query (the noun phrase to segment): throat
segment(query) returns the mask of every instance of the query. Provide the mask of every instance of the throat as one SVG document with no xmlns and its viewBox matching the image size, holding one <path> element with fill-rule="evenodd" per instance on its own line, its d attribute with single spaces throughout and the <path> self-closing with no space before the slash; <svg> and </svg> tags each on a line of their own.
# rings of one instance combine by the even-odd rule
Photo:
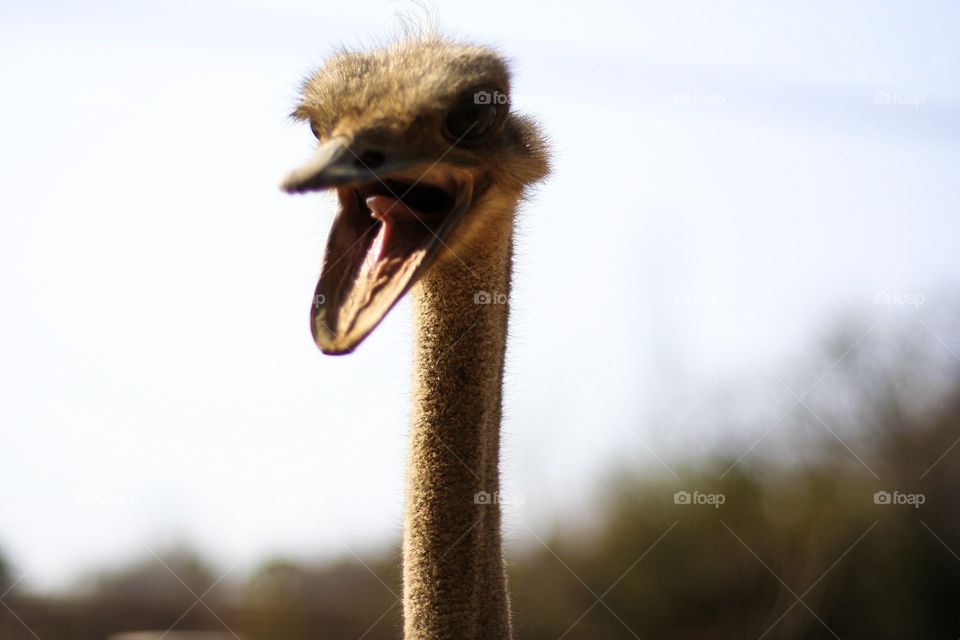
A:
<svg viewBox="0 0 960 640">
<path fill-rule="evenodd" d="M 404 531 L 404 611 L 406 640 L 474 639 L 505 640 L 511 638 L 509 605 L 502 554 L 499 505 L 491 498 L 499 493 L 499 458 L 503 368 L 507 333 L 511 251 L 511 229 L 507 227 L 470 256 L 451 256 L 430 270 L 413 289 L 415 319 L 413 400 Z"/>
</svg>

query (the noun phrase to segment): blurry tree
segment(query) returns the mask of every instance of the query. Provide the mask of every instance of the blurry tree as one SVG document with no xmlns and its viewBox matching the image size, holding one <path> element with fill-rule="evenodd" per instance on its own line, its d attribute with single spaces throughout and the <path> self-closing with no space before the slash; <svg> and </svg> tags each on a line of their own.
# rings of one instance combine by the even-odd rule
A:
<svg viewBox="0 0 960 640">
<path fill-rule="evenodd" d="M 114 572 L 105 572 L 96 576 L 94 590 L 97 596 L 120 602 L 140 600 L 158 602 L 168 602 L 188 606 L 215 584 L 217 577 L 198 553 L 185 549 L 174 549 L 155 556 L 151 555 L 129 566 Z"/>
<path fill-rule="evenodd" d="M 587 532 L 559 530 L 543 549 L 517 560 L 511 575 L 521 636 L 529 639 L 654 637 L 668 639 L 889 637 L 954 638 L 960 636 L 960 513 L 954 503 L 960 492 L 960 371 L 946 344 L 922 334 L 890 340 L 882 334 L 857 342 L 862 331 L 838 336 L 815 371 L 828 371 L 816 390 L 778 425 L 778 436 L 803 442 L 807 449 L 791 452 L 790 465 L 775 456 L 752 456 L 733 464 L 737 454 L 690 466 L 671 465 L 679 478 L 622 469 L 607 487 L 600 522 Z M 677 490 L 723 496 L 723 505 L 675 504 Z M 922 504 L 883 504 L 885 494 L 918 497 Z M 744 451 L 739 442 L 730 451 Z"/>
<path fill-rule="evenodd" d="M 304 640 L 317 637 L 346 638 L 363 637 L 367 640 L 397 638 L 401 625 L 399 550 L 394 550 L 377 558 L 343 561 L 322 567 L 312 567 L 281 560 L 274 560 L 263 565 L 251 578 L 243 591 L 245 631 L 258 640 Z"/>
<path fill-rule="evenodd" d="M 83 601 L 107 606 L 119 622 L 114 626 L 115 630 L 127 630 L 137 628 L 223 630 L 223 624 L 219 618 L 230 617 L 231 597 L 229 584 L 221 579 L 197 553 L 187 548 L 175 548 L 147 556 L 120 570 L 101 572 L 91 579 Z"/>
<path fill-rule="evenodd" d="M 0 594 L 5 593 L 10 587 L 12 585 L 13 579 L 10 566 L 1 549 L 0 551 Z"/>
</svg>

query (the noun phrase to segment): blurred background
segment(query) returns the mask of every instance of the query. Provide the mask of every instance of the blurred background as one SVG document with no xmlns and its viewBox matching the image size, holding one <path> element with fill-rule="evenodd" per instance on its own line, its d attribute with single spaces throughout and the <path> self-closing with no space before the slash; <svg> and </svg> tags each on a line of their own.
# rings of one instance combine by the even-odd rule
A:
<svg viewBox="0 0 960 640">
<path fill-rule="evenodd" d="M 555 147 L 555 172 L 521 213 L 506 382 L 503 471 L 511 587 L 519 638 L 956 638 L 960 633 L 960 518 L 955 507 L 960 484 L 960 6 L 955 3 L 559 2 L 543 5 L 490 0 L 436 4 L 431 10 L 450 33 L 497 46 L 514 61 L 513 106 L 539 116 Z M 333 206 L 324 196 L 286 197 L 276 185 L 314 146 L 307 128 L 288 119 L 302 79 L 338 46 L 365 47 L 397 31 L 399 14 L 425 15 L 416 3 L 372 1 L 12 2 L 0 6 L 0 426 L 0 639 L 92 639 L 131 629 L 204 629 L 251 639 L 400 638 L 399 556 L 410 371 L 410 307 L 404 301 L 354 356 L 324 358 L 313 344 L 306 320 Z"/>
</svg>

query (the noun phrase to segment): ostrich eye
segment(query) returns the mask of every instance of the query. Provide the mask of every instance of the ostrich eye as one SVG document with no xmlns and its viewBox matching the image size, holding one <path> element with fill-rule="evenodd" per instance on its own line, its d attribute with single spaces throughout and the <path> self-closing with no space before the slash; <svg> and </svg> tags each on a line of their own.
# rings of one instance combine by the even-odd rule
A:
<svg viewBox="0 0 960 640">
<path fill-rule="evenodd" d="M 467 144 L 478 142 L 493 132 L 497 127 L 506 111 L 506 95 L 498 91 L 484 88 L 477 88 L 463 94 L 447 113 L 444 125 L 444 134 L 452 142 Z"/>
</svg>

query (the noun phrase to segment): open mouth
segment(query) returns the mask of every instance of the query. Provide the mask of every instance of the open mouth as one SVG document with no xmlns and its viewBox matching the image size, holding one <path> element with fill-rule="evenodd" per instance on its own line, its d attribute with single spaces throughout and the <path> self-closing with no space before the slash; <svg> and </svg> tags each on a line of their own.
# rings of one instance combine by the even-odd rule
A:
<svg viewBox="0 0 960 640">
<path fill-rule="evenodd" d="M 455 180 L 449 173 L 433 168 L 421 177 L 416 172 L 336 185 L 340 207 L 331 230 L 311 313 L 311 326 L 314 338 L 321 350 L 329 354 L 349 353 L 368 335 L 434 260 L 444 245 L 443 241 L 468 206 L 471 195 L 470 180 Z"/>
<path fill-rule="evenodd" d="M 371 332 L 402 296 L 438 257 L 448 236 L 470 206 L 474 193 L 473 175 L 468 170 L 394 150 L 382 154 L 375 172 L 362 159 L 366 155 L 355 152 L 348 137 L 338 135 L 322 142 L 308 161 L 288 174 L 280 188 L 292 194 L 335 188 L 340 205 L 330 232 L 311 311 L 311 328 L 316 344 L 327 354 L 348 354 Z"/>
<path fill-rule="evenodd" d="M 346 187 L 354 192 L 359 199 L 363 200 L 372 216 L 379 219 L 379 206 L 375 208 L 368 203 L 369 198 L 378 198 L 377 206 L 390 202 L 388 209 L 382 213 L 415 217 L 427 224 L 450 212 L 455 204 L 455 195 L 442 188 L 418 182 L 410 183 L 392 179 L 375 180 L 353 187 Z"/>
</svg>

